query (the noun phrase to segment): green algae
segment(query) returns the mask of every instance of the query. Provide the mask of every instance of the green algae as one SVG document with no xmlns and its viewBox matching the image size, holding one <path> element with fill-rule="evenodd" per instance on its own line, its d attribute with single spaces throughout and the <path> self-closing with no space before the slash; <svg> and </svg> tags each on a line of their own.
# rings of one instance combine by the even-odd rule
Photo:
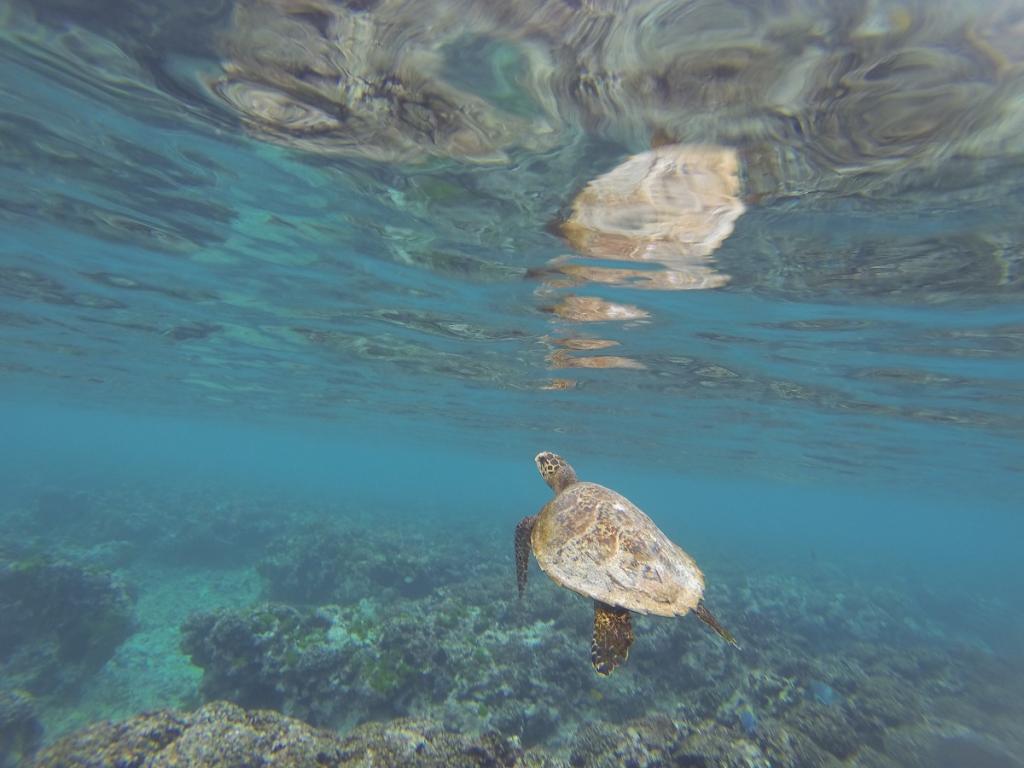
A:
<svg viewBox="0 0 1024 768">
<path fill-rule="evenodd" d="M 405 687 L 415 676 L 416 670 L 406 662 L 400 654 L 395 652 L 384 652 L 374 661 L 364 673 L 366 683 L 371 690 L 383 695 L 389 695 Z"/>
</svg>

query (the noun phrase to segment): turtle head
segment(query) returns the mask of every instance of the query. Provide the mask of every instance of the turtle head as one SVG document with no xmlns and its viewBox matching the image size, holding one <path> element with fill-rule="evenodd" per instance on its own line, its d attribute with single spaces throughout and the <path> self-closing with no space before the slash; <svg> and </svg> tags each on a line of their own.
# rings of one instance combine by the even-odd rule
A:
<svg viewBox="0 0 1024 768">
<path fill-rule="evenodd" d="M 556 494 L 578 481 L 574 470 L 563 458 L 553 453 L 545 451 L 538 454 L 535 458 L 536 465 L 542 477 Z"/>
</svg>

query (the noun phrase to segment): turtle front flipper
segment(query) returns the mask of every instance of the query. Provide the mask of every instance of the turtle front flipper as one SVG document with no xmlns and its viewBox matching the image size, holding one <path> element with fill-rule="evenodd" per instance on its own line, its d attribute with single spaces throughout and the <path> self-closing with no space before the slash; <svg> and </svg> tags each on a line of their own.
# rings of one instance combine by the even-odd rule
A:
<svg viewBox="0 0 1024 768">
<path fill-rule="evenodd" d="M 519 597 L 522 598 L 526 588 L 529 562 L 529 556 L 531 549 L 531 534 L 537 515 L 524 517 L 517 525 L 515 532 L 515 557 L 517 573 L 517 585 Z"/>
<path fill-rule="evenodd" d="M 627 659 L 630 647 L 634 640 L 630 612 L 623 608 L 614 607 L 595 600 L 594 630 L 591 651 L 592 663 L 597 673 L 606 676 Z"/>
<path fill-rule="evenodd" d="M 700 600 L 694 610 L 694 614 L 730 644 L 739 649 L 739 646 L 732 634 L 721 625 L 705 606 L 703 600 Z"/>
</svg>

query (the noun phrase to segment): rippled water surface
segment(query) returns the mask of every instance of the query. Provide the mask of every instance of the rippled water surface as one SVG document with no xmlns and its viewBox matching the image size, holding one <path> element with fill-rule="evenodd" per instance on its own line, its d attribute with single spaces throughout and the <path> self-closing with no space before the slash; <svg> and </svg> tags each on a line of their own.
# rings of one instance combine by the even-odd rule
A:
<svg viewBox="0 0 1024 768">
<path fill-rule="evenodd" d="M 809 492 L 765 539 L 773 550 L 806 535 L 816 512 L 847 516 L 822 538 L 840 542 L 859 512 L 851 488 L 881 500 L 895 493 L 909 511 L 887 530 L 887 513 L 874 506 L 864 545 L 898 561 L 893 542 L 930 541 L 915 556 L 934 565 L 967 540 L 942 534 L 978 526 L 966 547 L 980 563 L 989 547 L 1009 564 L 1024 473 L 1024 10 L 1020 0 L 930 1 L 548 0 L 279 0 L 153 1 L 0 0 L 0 387 L 24 442 L 11 453 L 30 458 L 43 486 L 74 465 L 91 450 L 81 431 L 71 448 L 56 421 L 24 415 L 53 403 L 134 418 L 307 431 L 406 445 L 400 475 L 413 476 L 425 450 L 440 467 L 430 501 L 442 516 L 460 476 L 437 454 L 449 448 L 526 467 L 493 475 L 509 487 L 535 482 L 529 459 L 548 447 L 633 477 L 669 477 L 648 498 L 671 500 L 684 476 L 700 481 L 704 500 L 736 491 L 722 525 L 757 551 L 760 497 L 774 514 L 788 507 L 786 487 Z M 263 435 L 245 443 L 269 476 L 280 470 L 286 442 Z M 315 441 L 294 449 L 320 468 L 329 449 Z M 144 436 L 110 425 L 112 445 L 146 444 Z M 1001 589 L 1020 576 L 1019 567 L 986 576 Z M 191 444 L 186 428 L 166 449 Z"/>
<path fill-rule="evenodd" d="M 486 3 L 374 4 L 254 2 L 233 5 L 47 2 L 4 6 L 4 365 L 14 385 L 81 390 L 108 401 L 144 400 L 175 408 L 231 408 L 332 419 L 352 410 L 415 412 L 485 431 L 514 427 L 572 432 L 591 444 L 634 432 L 660 453 L 684 451 L 709 464 L 784 460 L 788 467 L 886 469 L 950 461 L 931 455 L 937 444 L 970 445 L 972 461 L 1019 473 L 1010 449 L 1022 429 L 1021 190 L 1024 120 L 1020 7 L 1008 2 L 972 8 L 864 3 Z M 691 222 L 708 255 L 676 257 L 677 242 L 625 261 L 622 246 L 574 248 L 561 234 L 580 190 L 633 155 L 664 145 L 718 145 L 735 156 L 735 227 L 728 236 Z M 720 277 L 709 291 L 671 278 L 688 270 Z M 643 209 L 605 229 L 642 234 Z M 751 456 L 750 431 L 773 447 L 772 456 Z"/>
</svg>

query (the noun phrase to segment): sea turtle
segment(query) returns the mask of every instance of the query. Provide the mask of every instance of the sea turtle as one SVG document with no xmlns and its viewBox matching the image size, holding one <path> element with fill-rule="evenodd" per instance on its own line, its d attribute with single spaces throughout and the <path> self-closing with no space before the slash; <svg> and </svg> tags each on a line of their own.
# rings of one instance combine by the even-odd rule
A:
<svg viewBox="0 0 1024 768">
<path fill-rule="evenodd" d="M 591 657 L 596 672 L 606 676 L 627 659 L 634 637 L 630 612 L 680 617 L 691 611 L 734 647 L 738 645 L 732 635 L 719 624 L 703 603 L 704 576 L 692 558 L 671 541 L 643 511 L 617 492 L 594 483 L 578 481 L 575 471 L 563 458 L 548 451 L 535 456 L 536 467 L 556 495 L 538 514 L 524 518 L 515 529 L 515 550 L 519 597 L 525 592 L 530 549 L 541 567 L 554 582 L 593 600 L 595 612 Z"/>
</svg>

